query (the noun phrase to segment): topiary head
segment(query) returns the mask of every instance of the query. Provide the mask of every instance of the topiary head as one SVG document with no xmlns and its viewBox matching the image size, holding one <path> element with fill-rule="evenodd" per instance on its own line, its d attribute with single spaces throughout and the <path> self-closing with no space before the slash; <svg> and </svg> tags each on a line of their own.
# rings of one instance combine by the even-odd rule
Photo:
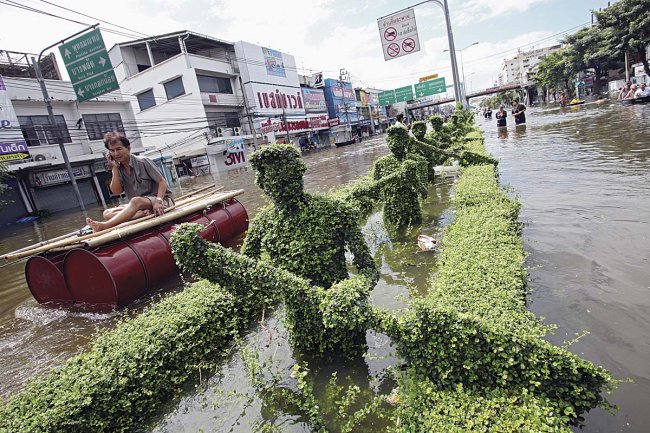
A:
<svg viewBox="0 0 650 433">
<path fill-rule="evenodd" d="M 411 130 L 413 134 L 418 140 L 422 141 L 424 138 L 427 130 L 426 123 L 422 121 L 415 121 L 417 122 L 413 122 L 411 126 Z"/>
<path fill-rule="evenodd" d="M 431 115 L 429 119 L 433 129 L 437 132 L 440 131 L 443 126 L 444 122 L 444 119 L 439 115 Z"/>
<path fill-rule="evenodd" d="M 288 205 L 303 196 L 303 177 L 306 167 L 300 153 L 295 146 L 287 144 L 272 144 L 255 151 L 250 157 L 251 166 L 257 172 L 256 183 L 273 201 L 277 205 Z"/>
<path fill-rule="evenodd" d="M 408 131 L 405 127 L 401 126 L 392 126 L 387 129 L 387 144 L 391 151 L 397 159 L 401 161 L 405 158 L 409 141 L 409 136 Z"/>
</svg>

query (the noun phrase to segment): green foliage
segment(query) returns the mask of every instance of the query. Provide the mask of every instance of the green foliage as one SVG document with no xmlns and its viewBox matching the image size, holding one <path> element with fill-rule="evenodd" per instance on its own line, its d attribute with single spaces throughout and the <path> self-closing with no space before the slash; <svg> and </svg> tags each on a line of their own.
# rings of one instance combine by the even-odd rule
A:
<svg viewBox="0 0 650 433">
<path fill-rule="evenodd" d="M 218 284 L 241 300 L 238 307 L 244 315 L 250 317 L 251 312 L 271 307 L 273 303 L 282 300 L 286 306 L 285 324 L 291 332 L 290 339 L 296 349 L 323 355 L 334 352 L 349 356 L 356 354 L 361 350 L 360 337 L 364 337 L 370 312 L 367 299 L 372 283 L 364 275 L 343 280 L 326 289 L 310 285 L 307 280 L 285 270 L 276 268 L 266 259 L 257 260 L 237 253 L 218 244 L 208 242 L 200 236 L 201 225 L 182 224 L 177 229 L 170 241 L 175 258 L 181 269 L 199 278 L 204 278 Z"/>
<path fill-rule="evenodd" d="M 416 121 L 411 124 L 411 131 L 416 139 L 420 141 L 423 141 L 426 133 L 427 131 L 426 123 L 422 121 Z"/>
<path fill-rule="evenodd" d="M 595 12 L 597 19 L 597 31 L 612 34 L 611 39 L 619 49 L 618 54 L 619 59 L 623 57 L 625 50 L 629 48 L 631 51 L 632 58 L 639 57 L 643 63 L 646 74 L 650 75 L 650 69 L 648 62 L 646 47 L 650 44 L 650 18 L 647 13 L 650 9 L 650 0 L 621 0 L 600 11 Z"/>
<path fill-rule="evenodd" d="M 253 153 L 250 163 L 257 172 L 256 182 L 274 202 L 262 210 L 252 222 L 242 249 L 242 254 L 255 258 L 265 257 L 274 265 L 310 280 L 312 284 L 326 288 L 348 277 L 345 258 L 346 247 L 354 256 L 353 262 L 359 271 L 375 282 L 378 277 L 376 268 L 356 220 L 356 211 L 345 203 L 329 197 L 308 194 L 303 191 L 304 162 L 296 148 L 290 145 L 269 145 Z M 363 207 L 368 202 L 360 202 Z"/>
<path fill-rule="evenodd" d="M 527 421 L 543 421 L 548 409 L 578 425 L 582 414 L 595 406 L 609 406 L 600 394 L 610 386 L 611 378 L 606 371 L 542 339 L 547 330 L 525 307 L 526 284 L 525 259 L 517 218 L 519 203 L 505 196 L 499 187 L 493 165 L 465 168 L 456 189 L 456 215 L 444 238 L 438 273 L 433 281 L 427 298 L 415 302 L 411 310 L 399 318 L 383 312 L 376 312 L 374 324 L 392 337 L 399 353 L 421 381 L 432 380 L 441 388 L 432 390 L 433 402 L 441 400 L 441 404 L 458 398 L 459 410 L 447 412 L 432 402 L 433 424 L 473 426 L 473 421 L 463 415 L 465 409 L 486 406 L 487 421 L 492 418 L 489 413 L 492 395 L 509 395 L 517 398 L 515 406 L 522 402 L 529 408 L 534 407 L 540 418 L 527 419 L 528 412 L 509 407 L 510 425 L 525 426 Z M 477 404 L 474 397 L 468 398 L 457 390 L 460 384 L 469 394 L 488 395 L 488 400 Z M 420 421 L 413 420 L 403 431 L 417 431 Z M 529 407 L 524 399 L 528 395 L 543 402 Z M 556 424 L 555 418 L 549 418 L 544 431 L 551 431 Z"/>
<path fill-rule="evenodd" d="M 278 413 L 290 414 L 296 416 L 309 425 L 311 431 L 316 433 L 352 433 L 358 428 L 359 424 L 371 414 L 383 415 L 381 406 L 385 397 L 381 395 L 374 396 L 369 403 L 361 406 L 359 402 L 362 392 L 358 386 L 353 385 L 346 388 L 338 384 L 337 372 L 332 373 L 325 388 L 324 397 L 320 402 L 314 389 L 313 378 L 306 364 L 295 364 L 292 369 L 291 378 L 295 380 L 295 384 L 285 383 L 278 374 L 267 374 L 272 366 L 260 363 L 258 352 L 245 348 L 242 355 L 248 376 L 258 395 L 264 403 L 266 410 L 276 417 Z M 273 426 L 274 419 L 270 419 L 270 423 L 264 423 L 267 429 Z"/>
<path fill-rule="evenodd" d="M 427 433 L 434 432 L 457 433 L 477 433 L 481 432 L 500 433 L 536 433 L 543 432 L 570 433 L 571 429 L 567 427 L 569 419 L 566 415 L 557 412 L 549 403 L 547 399 L 535 397 L 526 389 L 514 394 L 502 389 L 472 390 L 465 389 L 461 383 L 449 389 L 443 389 L 428 379 L 422 379 L 412 371 L 407 371 L 400 381 L 399 406 L 395 416 L 401 421 L 394 430 L 395 433 Z"/>
<path fill-rule="evenodd" d="M 0 432 L 4 433 L 135 432 L 171 398 L 180 394 L 184 383 L 190 378 L 198 378 L 200 369 L 228 348 L 242 323 L 236 312 L 237 300 L 217 286 L 204 282 L 198 282 L 186 288 L 184 292 L 170 297 L 149 309 L 138 317 L 123 322 L 115 329 L 99 336 L 88 353 L 75 356 L 46 377 L 34 380 L 24 391 L 10 399 L 0 410 Z"/>
</svg>

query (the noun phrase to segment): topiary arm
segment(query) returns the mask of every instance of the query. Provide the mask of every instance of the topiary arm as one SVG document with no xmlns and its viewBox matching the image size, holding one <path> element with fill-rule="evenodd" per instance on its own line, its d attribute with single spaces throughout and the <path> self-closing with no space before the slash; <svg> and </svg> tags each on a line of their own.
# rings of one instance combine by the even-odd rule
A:
<svg viewBox="0 0 650 433">
<path fill-rule="evenodd" d="M 264 208 L 253 220 L 250 225 L 240 252 L 247 257 L 256 258 L 261 258 L 262 241 L 267 224 L 268 216 L 268 208 Z"/>
<path fill-rule="evenodd" d="M 379 274 L 377 268 L 366 243 L 360 228 L 356 220 L 352 211 L 346 206 L 342 219 L 344 226 L 344 232 L 346 244 L 348 249 L 353 256 L 353 264 L 362 275 L 368 278 L 373 286 L 379 278 Z"/>
</svg>

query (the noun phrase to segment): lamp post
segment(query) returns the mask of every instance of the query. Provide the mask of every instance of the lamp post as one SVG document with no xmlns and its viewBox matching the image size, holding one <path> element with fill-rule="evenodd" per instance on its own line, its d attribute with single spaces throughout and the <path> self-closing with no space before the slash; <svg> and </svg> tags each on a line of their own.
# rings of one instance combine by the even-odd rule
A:
<svg viewBox="0 0 650 433">
<path fill-rule="evenodd" d="M 462 90 L 463 106 L 465 106 L 466 93 L 465 84 L 464 66 L 463 61 L 463 51 L 471 47 L 472 46 L 476 45 L 480 42 L 477 41 L 457 51 L 460 52 L 461 66 L 461 73 L 463 78 L 462 85 Z M 443 52 L 448 52 L 449 50 L 445 49 L 447 50 L 443 50 Z"/>
</svg>

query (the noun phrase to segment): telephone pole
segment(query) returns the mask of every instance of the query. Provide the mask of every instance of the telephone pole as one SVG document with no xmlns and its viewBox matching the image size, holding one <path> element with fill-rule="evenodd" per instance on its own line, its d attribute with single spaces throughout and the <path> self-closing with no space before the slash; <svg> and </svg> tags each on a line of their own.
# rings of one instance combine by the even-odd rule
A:
<svg viewBox="0 0 650 433">
<path fill-rule="evenodd" d="M 342 95 L 343 107 L 345 113 L 346 119 L 346 127 L 345 138 L 348 139 L 348 131 L 351 131 L 351 127 L 348 112 L 348 108 L 345 96 L 345 85 L 348 81 L 349 77 L 347 72 L 345 68 L 341 68 L 339 78 L 339 84 L 341 88 Z"/>
</svg>

